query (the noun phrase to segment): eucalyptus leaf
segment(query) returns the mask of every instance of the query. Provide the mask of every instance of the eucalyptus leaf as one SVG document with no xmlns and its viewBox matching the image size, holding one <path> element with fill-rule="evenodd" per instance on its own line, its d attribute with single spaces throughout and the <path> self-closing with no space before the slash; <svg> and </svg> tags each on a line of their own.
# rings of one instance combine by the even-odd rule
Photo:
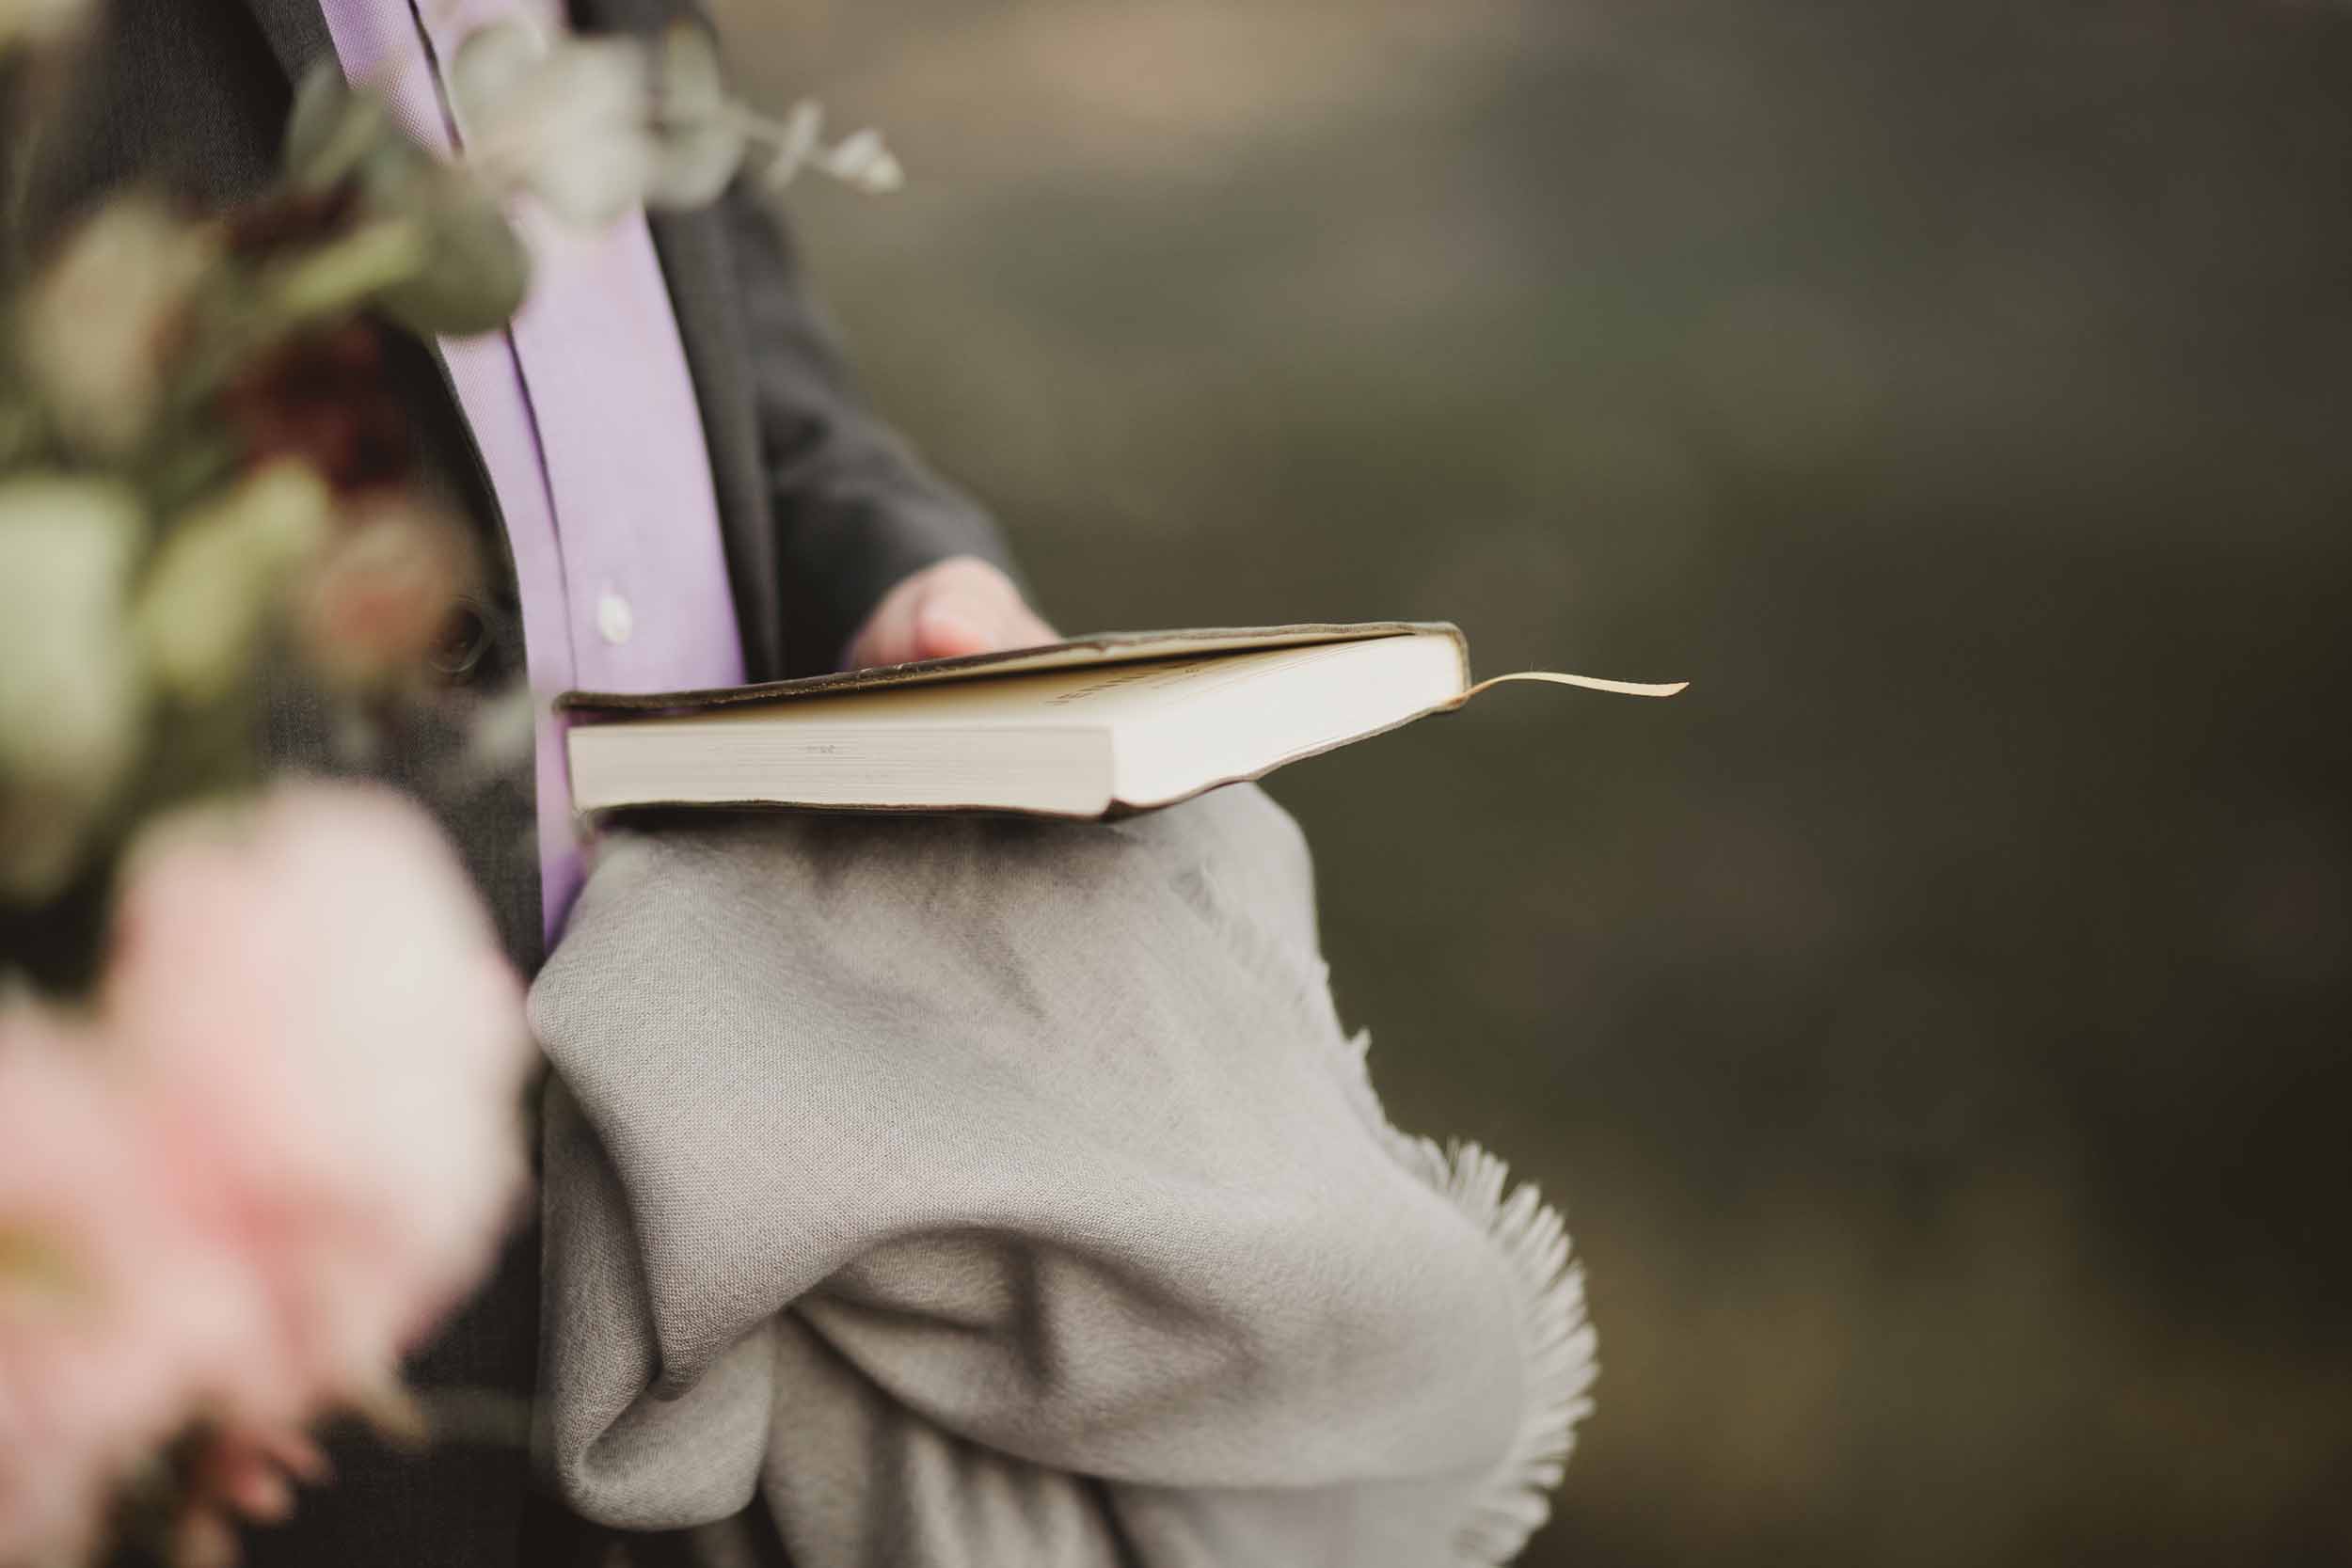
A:
<svg viewBox="0 0 2352 1568">
<path fill-rule="evenodd" d="M 290 181 L 298 190 L 326 191 L 352 175 L 368 157 L 389 140 L 407 145 L 405 136 L 391 120 L 385 103 L 372 92 L 350 89 L 334 61 L 323 61 L 307 72 L 297 90 L 285 139 L 284 163 Z"/>
<path fill-rule="evenodd" d="M 40 899 L 67 885 L 81 863 L 92 825 L 132 772 L 140 748 L 146 685 L 124 629 L 126 589 L 149 529 L 136 493 L 118 481 L 21 472 L 0 480 L 0 899 Z"/>
<path fill-rule="evenodd" d="M 446 165 L 406 141 L 376 147 L 359 169 L 361 201 L 370 213 L 398 215 L 415 225 L 421 236 L 421 264 L 413 274 L 387 286 L 372 302 L 403 325 L 423 335 L 469 336 L 495 329 L 508 321 L 521 303 L 529 277 L 529 257 L 496 198 L 469 166 Z"/>
<path fill-rule="evenodd" d="M 837 180 L 872 195 L 895 191 L 903 184 L 903 173 L 898 162 L 883 144 L 879 132 L 867 127 L 850 135 L 821 157 L 821 166 Z"/>
<path fill-rule="evenodd" d="M 612 224 L 644 202 L 659 163 L 659 154 L 649 136 L 635 133 L 586 142 L 548 144 L 528 174 L 528 188 L 553 215 L 579 230 L 598 230 Z"/>
<path fill-rule="evenodd" d="M 725 92 L 716 44 L 704 26 L 679 21 L 663 32 L 653 64 L 655 108 L 652 128 L 654 159 L 645 195 L 648 204 L 675 207 L 697 207 L 716 198 L 741 166 L 747 147 L 747 131 Z"/>
<path fill-rule="evenodd" d="M 452 93 L 468 164 L 497 193 L 530 192 L 561 220 L 584 228 L 607 225 L 641 203 L 659 159 L 652 135 L 653 61 L 645 43 L 631 38 L 559 38 L 544 43 L 527 31 L 495 25 L 460 46 L 468 67 L 453 78 Z"/>
<path fill-rule="evenodd" d="M 760 177 L 771 192 L 780 192 L 791 182 L 819 147 L 823 119 L 823 108 L 814 100 L 803 99 L 792 105 L 781 126 L 771 135 L 771 150 Z"/>
<path fill-rule="evenodd" d="M 650 127 L 651 66 L 645 47 L 635 40 L 567 38 L 513 87 L 469 143 L 469 158 L 486 169 L 494 184 L 527 189 L 562 220 L 581 227 L 602 227 L 642 203 L 659 160 Z"/>
<path fill-rule="evenodd" d="M 223 695 L 247 673 L 287 579 L 325 541 L 332 519 L 333 499 L 324 480 L 300 461 L 280 459 L 175 522 L 139 586 L 133 610 L 133 631 L 156 684 L 187 701 L 206 702 Z"/>
<path fill-rule="evenodd" d="M 664 125 L 653 136 L 654 160 L 644 197 L 649 205 L 690 208 L 707 204 L 723 192 L 743 163 L 748 140 L 742 128 L 729 120 L 714 119 L 682 128 Z"/>
<path fill-rule="evenodd" d="M 269 298 L 282 321 L 297 323 L 344 315 L 362 308 L 422 276 L 433 257 L 433 238 L 424 224 L 406 214 L 372 217 L 354 230 L 271 270 Z"/>
<path fill-rule="evenodd" d="M 671 24 L 662 35 L 655 63 L 654 82 L 660 115 L 669 120 L 709 119 L 723 117 L 729 106 L 716 43 L 705 26 L 683 21 Z"/>
<path fill-rule="evenodd" d="M 501 105 L 532 74 L 548 55 L 547 41 L 535 29 L 520 22 L 505 21 L 476 29 L 464 40 L 450 64 L 447 80 L 452 111 L 461 135 L 470 142 L 493 125 Z"/>
<path fill-rule="evenodd" d="M 509 322 L 523 301 L 530 278 L 530 255 L 499 205 L 483 187 L 461 169 L 442 169 L 427 192 L 421 208 L 426 227 L 425 263 L 418 273 L 379 294 L 377 306 L 402 325 L 423 335 L 469 336 L 497 329 Z"/>
</svg>

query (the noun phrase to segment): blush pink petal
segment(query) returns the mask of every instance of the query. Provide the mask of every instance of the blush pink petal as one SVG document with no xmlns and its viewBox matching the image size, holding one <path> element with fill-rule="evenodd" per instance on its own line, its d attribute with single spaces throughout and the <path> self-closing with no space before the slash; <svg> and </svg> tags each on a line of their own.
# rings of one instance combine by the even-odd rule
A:
<svg viewBox="0 0 2352 1568">
<path fill-rule="evenodd" d="M 516 982 L 453 855 L 428 818 L 400 797 L 370 786 L 313 784 L 280 788 L 247 816 L 184 823 L 148 847 L 125 888 L 102 1016 L 133 1058 L 150 1137 L 200 1223 L 262 1283 L 270 1311 L 223 1402 L 230 1418 L 258 1426 L 295 1426 L 326 1405 L 383 1385 L 405 1352 L 485 1268 L 527 1179 L 516 1113 L 531 1054 Z"/>
<path fill-rule="evenodd" d="M 532 1056 L 517 983 L 452 850 L 420 810 L 388 790 L 307 783 L 275 789 L 251 810 L 191 812 L 151 836 L 131 858 L 96 1011 L 83 1018 L 20 999 L 0 999 L 0 1562 L 74 1559 L 92 1546 L 107 1500 L 133 1469 L 198 1421 L 218 1434 L 220 1504 L 252 1513 L 276 1513 L 288 1498 L 282 1476 L 316 1470 L 300 1431 L 335 1407 L 383 1398 L 405 1354 L 485 1271 L 527 1183 L 518 1112 Z"/>
</svg>

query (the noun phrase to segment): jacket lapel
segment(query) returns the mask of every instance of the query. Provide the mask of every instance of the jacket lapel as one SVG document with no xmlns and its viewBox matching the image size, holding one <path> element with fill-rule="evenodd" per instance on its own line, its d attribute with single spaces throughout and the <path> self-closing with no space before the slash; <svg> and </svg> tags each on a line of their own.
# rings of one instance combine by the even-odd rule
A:
<svg viewBox="0 0 2352 1568">
<path fill-rule="evenodd" d="M 698 407 L 709 462 L 731 591 L 749 679 L 763 680 L 783 674 L 781 585 L 766 468 L 733 265 L 733 252 L 723 209 L 654 214 L 649 221 Z"/>
</svg>

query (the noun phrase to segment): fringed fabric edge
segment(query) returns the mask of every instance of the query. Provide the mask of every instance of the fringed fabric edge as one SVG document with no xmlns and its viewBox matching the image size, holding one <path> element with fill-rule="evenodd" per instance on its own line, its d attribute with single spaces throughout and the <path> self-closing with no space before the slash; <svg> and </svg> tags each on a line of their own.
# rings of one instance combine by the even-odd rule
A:
<svg viewBox="0 0 2352 1568">
<path fill-rule="evenodd" d="M 1574 1448 L 1577 1423 L 1594 1408 L 1590 1391 L 1597 1370 L 1596 1335 L 1586 1314 L 1582 1269 L 1575 1259 L 1564 1218 L 1530 1182 L 1512 1187 L 1507 1164 L 1472 1142 L 1443 1144 L 1397 1130 L 1389 1121 L 1369 1081 L 1369 1033 L 1359 1032 L 1349 1040 L 1359 1110 L 1403 1166 L 1452 1205 L 1497 1244 L 1516 1288 L 1527 1382 L 1520 1423 L 1513 1443 L 1474 1500 L 1455 1537 L 1457 1560 L 1473 1568 L 1499 1568 L 1514 1560 L 1550 1514 L 1550 1495 L 1560 1482 Z"/>
</svg>

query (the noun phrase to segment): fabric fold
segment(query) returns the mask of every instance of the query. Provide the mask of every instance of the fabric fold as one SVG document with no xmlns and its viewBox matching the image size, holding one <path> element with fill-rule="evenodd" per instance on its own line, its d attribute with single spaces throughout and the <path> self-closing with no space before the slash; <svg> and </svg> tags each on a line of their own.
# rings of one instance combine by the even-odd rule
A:
<svg viewBox="0 0 2352 1568">
<path fill-rule="evenodd" d="M 1311 865 L 1296 826 L 1252 785 L 1120 823 L 1068 823 L 978 817 L 683 816 L 606 835 L 568 932 L 533 988 L 532 1018 L 558 1074 L 548 1112 L 544 1461 L 573 1507 L 621 1528 L 681 1528 L 764 1504 L 798 1568 L 1140 1562 L 1152 1568 L 1503 1562 L 1543 1518 L 1592 1375 L 1592 1340 L 1560 1220 L 1478 1149 L 1443 1150 L 1390 1129 L 1332 1005 L 1315 934 Z"/>
</svg>

